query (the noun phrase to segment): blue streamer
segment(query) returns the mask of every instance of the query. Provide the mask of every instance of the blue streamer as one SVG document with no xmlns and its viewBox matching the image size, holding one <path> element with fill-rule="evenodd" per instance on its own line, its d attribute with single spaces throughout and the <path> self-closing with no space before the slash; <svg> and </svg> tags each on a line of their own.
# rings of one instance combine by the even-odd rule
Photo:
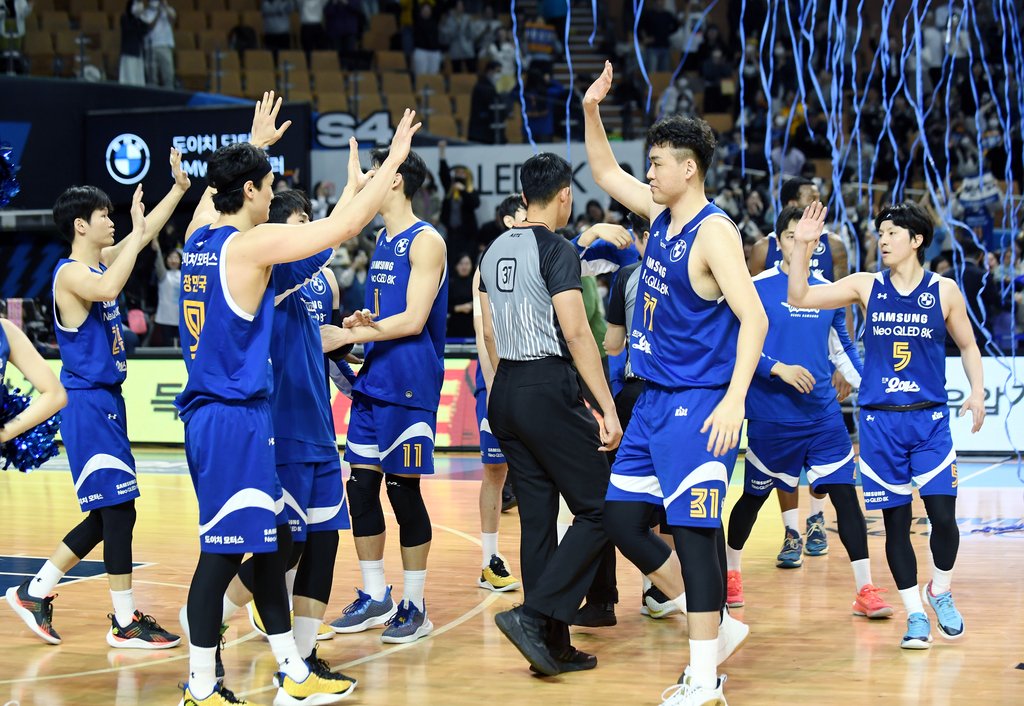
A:
<svg viewBox="0 0 1024 706">
<path fill-rule="evenodd" d="M 525 99 L 525 90 L 522 75 L 522 64 L 521 51 L 518 36 L 516 9 L 516 0 L 511 0 L 512 35 L 514 42 L 518 84 L 521 110 L 524 128 L 529 142 L 535 154 L 539 152 L 537 145 L 534 139 L 527 114 Z"/>
<path fill-rule="evenodd" d="M 589 46 L 593 47 L 595 41 L 598 24 L 598 9 L 597 0 L 592 0 L 591 4 L 592 14 L 592 31 L 589 37 L 588 42 Z M 571 1 L 567 0 L 567 4 Z M 570 16 L 571 14 L 571 8 L 570 10 Z"/>
<path fill-rule="evenodd" d="M 740 121 L 740 176 L 746 176 L 746 162 L 745 158 L 747 146 L 746 135 L 746 125 L 748 118 L 748 113 L 745 100 L 745 76 L 746 54 L 746 33 L 745 28 L 746 6 L 747 0 L 741 0 L 739 31 L 740 35 L 741 59 L 738 78 L 739 88 Z"/>
<path fill-rule="evenodd" d="M 649 114 L 653 91 L 653 87 L 648 75 L 645 64 L 643 59 L 638 36 L 638 29 L 644 5 L 644 0 L 633 0 L 634 10 L 634 24 L 633 28 L 634 48 L 641 74 L 648 88 L 648 91 L 645 112 Z"/>
<path fill-rule="evenodd" d="M 572 11 L 571 6 L 571 0 L 566 0 L 567 14 L 564 35 L 566 57 L 569 75 L 569 82 L 568 93 L 565 103 L 565 122 L 567 161 L 572 164 L 571 151 L 571 134 L 570 107 L 574 96 L 573 92 L 574 84 L 574 74 L 571 53 L 569 46 Z"/>
</svg>

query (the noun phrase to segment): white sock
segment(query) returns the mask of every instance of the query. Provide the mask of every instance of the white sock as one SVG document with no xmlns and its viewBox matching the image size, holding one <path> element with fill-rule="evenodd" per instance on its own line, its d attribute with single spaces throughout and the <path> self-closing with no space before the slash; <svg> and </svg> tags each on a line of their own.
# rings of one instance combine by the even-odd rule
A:
<svg viewBox="0 0 1024 706">
<path fill-rule="evenodd" d="M 924 613 L 924 609 L 919 586 L 915 585 L 909 588 L 898 590 L 908 615 L 915 613 Z"/>
<path fill-rule="evenodd" d="M 937 596 L 950 590 L 952 574 L 953 570 L 946 571 L 938 570 L 933 561 L 932 566 L 932 578 L 930 590 L 932 596 Z"/>
<path fill-rule="evenodd" d="M 853 570 L 858 593 L 864 586 L 872 583 L 870 565 L 870 559 L 866 558 L 861 560 L 852 561 L 851 564 Z"/>
<path fill-rule="evenodd" d="M 58 568 L 51 561 L 47 560 L 29 584 L 28 589 L 28 594 L 33 597 L 39 599 L 44 598 L 51 594 L 53 590 L 65 573 Z"/>
<path fill-rule="evenodd" d="M 291 608 L 293 604 L 294 586 L 297 574 L 297 568 L 289 570 L 285 573 L 285 581 L 287 594 L 290 608 Z"/>
<path fill-rule="evenodd" d="M 364 585 L 364 592 L 368 594 L 374 601 L 382 601 L 386 592 L 386 586 L 383 559 L 374 561 L 360 561 L 359 563 Z"/>
<path fill-rule="evenodd" d="M 296 647 L 300 656 L 304 659 L 309 657 L 312 651 L 316 641 L 316 636 L 323 621 L 319 619 L 303 616 L 295 615 L 293 625 L 293 630 L 295 638 Z"/>
<path fill-rule="evenodd" d="M 792 529 L 798 532 L 800 531 L 798 526 L 799 522 L 799 508 L 781 512 L 783 523 L 787 529 Z"/>
<path fill-rule="evenodd" d="M 114 609 L 115 620 L 122 627 L 127 627 L 134 619 L 135 607 L 135 603 L 132 589 L 121 591 L 117 591 L 111 590 L 110 593 Z"/>
<path fill-rule="evenodd" d="M 689 639 L 690 653 L 690 674 L 692 682 L 697 685 L 709 689 L 715 689 L 717 685 L 717 663 L 718 643 L 717 639 L 707 640 L 697 640 Z"/>
<path fill-rule="evenodd" d="M 560 523 L 560 522 L 556 524 L 558 542 L 560 543 L 571 526 L 571 523 Z"/>
<path fill-rule="evenodd" d="M 819 499 L 811 495 L 810 498 L 810 514 L 813 515 L 823 512 L 826 502 L 827 496 Z"/>
<path fill-rule="evenodd" d="M 489 567 L 491 557 L 498 554 L 498 532 L 493 533 L 481 533 L 482 553 L 482 562 L 481 569 Z"/>
<path fill-rule="evenodd" d="M 404 570 L 403 599 L 417 606 L 420 610 L 424 610 L 424 589 L 427 570 L 413 571 Z"/>
<path fill-rule="evenodd" d="M 280 670 L 294 681 L 301 683 L 309 676 L 309 670 L 304 660 L 300 657 L 292 630 L 286 632 L 267 636 L 271 649 L 279 665 Z"/>
<path fill-rule="evenodd" d="M 230 619 L 241 607 L 233 603 L 226 593 L 223 598 L 222 619 L 222 623 L 227 623 Z"/>
<path fill-rule="evenodd" d="M 686 597 L 684 592 L 674 599 L 672 599 L 672 603 L 674 603 L 680 611 L 681 613 L 686 614 L 687 610 L 686 603 Z"/>
<path fill-rule="evenodd" d="M 206 648 L 199 647 L 189 644 L 189 666 L 190 674 L 188 682 L 190 694 L 200 700 L 205 699 L 211 695 L 216 685 L 215 661 L 216 647 Z"/>
<path fill-rule="evenodd" d="M 727 568 L 728 571 L 741 571 L 741 565 L 742 549 L 734 549 L 727 544 L 726 546 Z"/>
</svg>

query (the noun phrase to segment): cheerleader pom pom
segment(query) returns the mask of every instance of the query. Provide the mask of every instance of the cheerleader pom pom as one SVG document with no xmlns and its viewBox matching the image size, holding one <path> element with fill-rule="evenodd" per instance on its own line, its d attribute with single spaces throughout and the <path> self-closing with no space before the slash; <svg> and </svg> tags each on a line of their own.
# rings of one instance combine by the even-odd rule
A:
<svg viewBox="0 0 1024 706">
<path fill-rule="evenodd" d="M 10 202 L 20 191 L 20 185 L 17 180 L 16 175 L 17 169 L 13 161 L 12 148 L 8 145 L 0 145 L 0 208 L 7 206 Z"/>
<path fill-rule="evenodd" d="M 21 413 L 29 406 L 31 399 L 27 396 L 20 394 L 20 389 L 16 388 L 9 391 L 6 388 L 0 387 L 0 426 L 4 425 Z"/>
<path fill-rule="evenodd" d="M 12 466 L 22 472 L 30 472 L 58 454 L 58 447 L 54 438 L 60 428 L 60 415 L 57 414 L 44 422 L 16 437 L 0 445 L 0 456 L 4 461 L 3 470 L 7 470 Z M 29 397 L 20 394 L 19 390 L 15 389 L 10 393 L 0 393 L 0 425 L 5 424 L 26 409 L 31 401 Z"/>
</svg>

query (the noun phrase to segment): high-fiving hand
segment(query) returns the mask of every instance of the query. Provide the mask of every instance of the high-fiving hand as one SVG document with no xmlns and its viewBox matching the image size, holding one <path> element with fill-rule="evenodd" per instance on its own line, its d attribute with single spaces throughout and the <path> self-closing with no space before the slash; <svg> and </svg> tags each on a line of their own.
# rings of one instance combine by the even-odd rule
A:
<svg viewBox="0 0 1024 706">
<path fill-rule="evenodd" d="M 588 89 L 584 97 L 583 102 L 584 106 L 591 106 L 598 105 L 608 94 L 612 85 L 613 73 L 612 65 L 610 61 L 606 61 L 604 69 L 601 74 Z"/>
<path fill-rule="evenodd" d="M 293 121 L 287 120 L 278 128 L 276 124 L 278 114 L 284 99 L 278 97 L 275 102 L 275 92 L 264 92 L 263 98 L 256 103 L 251 131 L 250 143 L 261 148 L 269 147 L 277 142 L 291 125 Z"/>
<path fill-rule="evenodd" d="M 182 156 L 180 151 L 172 147 L 170 150 L 170 165 L 175 184 L 179 188 L 183 191 L 187 191 L 191 187 L 191 182 L 188 175 L 182 168 L 181 164 L 182 160 Z"/>
</svg>

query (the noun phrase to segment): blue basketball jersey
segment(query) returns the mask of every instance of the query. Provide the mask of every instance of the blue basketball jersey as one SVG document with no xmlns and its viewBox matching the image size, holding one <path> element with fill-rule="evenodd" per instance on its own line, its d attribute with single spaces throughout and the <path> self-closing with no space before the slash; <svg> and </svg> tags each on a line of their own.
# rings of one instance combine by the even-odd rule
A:
<svg viewBox="0 0 1024 706">
<path fill-rule="evenodd" d="M 747 434 L 754 434 L 755 426 L 766 425 L 814 423 L 841 412 L 831 383 L 833 364 L 829 356 L 829 340 L 832 335 L 845 342 L 844 349 L 856 368 L 860 368 L 859 357 L 846 332 L 844 310 L 799 309 L 787 303 L 788 277 L 777 266 L 754 277 L 754 284 L 768 317 L 769 325 L 761 359 L 747 395 L 746 410 L 750 426 Z M 772 377 L 770 371 L 775 362 L 804 366 L 817 382 L 809 394 L 801 393 L 778 377 Z M 816 273 L 810 276 L 811 286 L 828 283 Z"/>
<path fill-rule="evenodd" d="M 425 326 L 418 335 L 366 344 L 364 363 L 354 387 L 356 391 L 378 400 L 431 411 L 437 411 L 444 374 L 443 358 L 447 312 L 448 274 L 445 268 Z M 411 267 L 408 256 L 415 238 L 426 229 L 434 230 L 430 224 L 420 221 L 408 229 L 393 236 L 384 231 L 378 239 L 370 265 L 366 286 L 366 306 L 379 320 L 401 313 L 407 308 L 407 292 Z"/>
<path fill-rule="evenodd" d="M 667 388 L 709 388 L 725 386 L 730 380 L 735 362 L 739 322 L 723 298 L 717 301 L 704 300 L 693 290 L 688 271 L 689 257 L 701 223 L 710 218 L 724 218 L 735 230 L 735 225 L 722 209 L 709 202 L 677 235 L 668 233 L 672 213 L 667 209 L 658 216 L 652 225 L 638 286 L 630 333 L 630 359 L 636 376 Z M 707 242 L 704 247 L 715 247 Z"/>
<path fill-rule="evenodd" d="M 274 294 L 270 286 L 266 289 L 255 314 L 246 313 L 232 298 L 227 286 L 227 262 L 230 241 L 239 233 L 234 227 L 226 226 L 215 229 L 203 225 L 186 243 L 182 259 L 182 281 L 179 308 L 179 330 L 183 356 L 188 372 L 188 382 L 175 401 L 180 416 L 186 421 L 194 410 L 208 402 L 245 402 L 269 398 L 273 383 L 270 349 L 273 319 Z"/>
<path fill-rule="evenodd" d="M 61 259 L 54 270 L 53 279 L 55 332 L 62 362 L 60 377 L 61 383 L 68 389 L 84 389 L 119 386 L 126 379 L 127 365 L 122 333 L 122 324 L 117 301 L 92 302 L 86 320 L 76 328 L 66 327 L 62 324 L 56 303 L 56 282 L 61 269 L 74 261 L 70 259 Z M 107 269 L 101 264 L 98 269 L 89 268 L 100 275 Z"/>
<path fill-rule="evenodd" d="M 302 286 L 298 293 L 304 304 L 310 317 L 314 320 L 317 326 L 330 324 L 333 307 L 333 293 L 322 270 Z"/>
<path fill-rule="evenodd" d="M 812 255 L 809 267 L 811 272 L 819 272 L 827 280 L 834 281 L 834 270 L 832 253 L 829 241 L 829 235 L 827 231 L 822 233 L 819 242 Z M 783 256 L 778 244 L 777 235 L 773 232 L 768 235 L 768 249 L 766 254 L 765 269 L 769 269 L 778 266 L 783 260 Z"/>
<path fill-rule="evenodd" d="M 945 350 L 946 326 L 940 300 L 940 275 L 925 270 L 921 283 L 907 296 L 901 295 L 892 284 L 889 269 L 876 274 L 867 307 L 866 322 L 863 339 L 865 347 L 864 372 L 859 398 L 861 406 L 904 406 L 930 402 L 944 405 L 948 399 L 945 389 Z"/>
</svg>

